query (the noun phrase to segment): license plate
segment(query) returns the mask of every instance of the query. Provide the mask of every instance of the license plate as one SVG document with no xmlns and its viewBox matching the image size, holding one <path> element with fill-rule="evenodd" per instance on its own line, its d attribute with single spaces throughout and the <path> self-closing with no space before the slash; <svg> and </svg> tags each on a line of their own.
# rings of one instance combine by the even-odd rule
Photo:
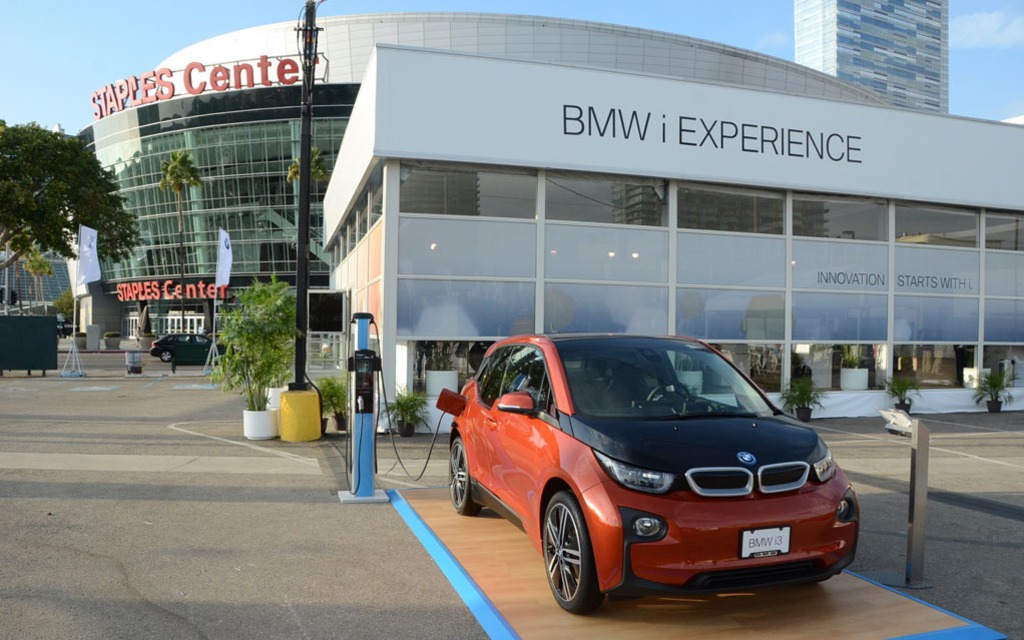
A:
<svg viewBox="0 0 1024 640">
<path fill-rule="evenodd" d="M 790 549 L 790 526 L 781 526 L 776 528 L 771 528 L 748 530 L 743 530 L 741 534 L 741 558 L 760 558 L 788 554 Z"/>
</svg>

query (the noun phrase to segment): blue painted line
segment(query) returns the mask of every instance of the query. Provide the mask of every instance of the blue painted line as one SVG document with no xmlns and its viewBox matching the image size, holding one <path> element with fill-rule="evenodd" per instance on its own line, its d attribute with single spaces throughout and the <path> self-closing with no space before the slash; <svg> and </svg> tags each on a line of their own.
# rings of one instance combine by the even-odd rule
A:
<svg viewBox="0 0 1024 640">
<path fill-rule="evenodd" d="M 1007 636 L 935 605 L 910 595 L 894 587 L 877 582 L 859 574 L 849 571 L 843 571 L 847 574 L 933 609 L 967 624 L 966 628 L 962 627 L 931 632 L 895 637 L 889 640 L 1007 640 Z"/>
<path fill-rule="evenodd" d="M 441 541 L 397 491 L 388 489 L 387 493 L 393 506 L 419 540 L 429 554 L 483 628 L 488 637 L 497 640 L 519 640 L 519 636 L 509 625 L 486 596 Z"/>
</svg>

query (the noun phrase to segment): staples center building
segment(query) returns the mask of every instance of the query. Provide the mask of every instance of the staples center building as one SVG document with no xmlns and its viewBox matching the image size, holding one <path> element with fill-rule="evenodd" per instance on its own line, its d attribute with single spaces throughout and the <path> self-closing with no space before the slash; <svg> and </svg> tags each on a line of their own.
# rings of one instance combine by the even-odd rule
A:
<svg viewBox="0 0 1024 640">
<path fill-rule="evenodd" d="M 437 391 L 428 378 L 438 368 L 454 369 L 445 386 L 459 385 L 472 374 L 487 343 L 513 333 L 588 331 L 692 335 L 714 344 L 768 392 L 778 392 L 794 376 L 809 376 L 829 393 L 820 415 L 872 415 L 893 402 L 880 390 L 891 375 L 912 377 L 921 387 L 914 411 L 975 410 L 970 387 L 983 370 L 1013 370 L 1024 349 L 1024 240 L 1020 233 L 1024 187 L 1011 161 L 1024 147 L 1024 127 L 888 108 L 864 90 L 792 63 L 684 36 L 579 21 L 483 14 L 396 14 L 322 18 L 313 138 L 333 176 L 315 192 L 312 283 L 347 293 L 350 311 L 370 311 L 376 318 L 387 386 Z M 177 275 L 177 208 L 171 197 L 158 191 L 159 163 L 174 149 L 191 151 L 205 183 L 188 195 L 185 216 L 188 283 L 213 280 L 218 226 L 231 232 L 235 265 L 230 290 L 259 278 L 294 274 L 295 187 L 283 178 L 297 153 L 299 92 L 293 23 L 250 29 L 205 41 L 176 54 L 155 70 L 107 87 L 93 95 L 97 120 L 86 132 L 103 164 L 115 170 L 144 233 L 134 262 L 110 266 L 94 303 L 129 324 L 145 303 L 158 318 L 178 306 L 173 287 L 144 300 L 134 294 Z M 209 305 L 202 298 L 187 300 L 198 319 Z"/>
</svg>

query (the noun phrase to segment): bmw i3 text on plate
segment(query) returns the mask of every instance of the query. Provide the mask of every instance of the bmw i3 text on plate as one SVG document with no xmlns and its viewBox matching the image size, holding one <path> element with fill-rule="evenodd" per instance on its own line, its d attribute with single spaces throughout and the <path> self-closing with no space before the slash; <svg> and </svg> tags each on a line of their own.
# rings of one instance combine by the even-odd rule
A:
<svg viewBox="0 0 1024 640">
<path fill-rule="evenodd" d="M 560 606 L 576 614 L 598 608 L 605 596 L 679 595 L 825 580 L 853 562 L 858 535 L 859 506 L 853 488 L 816 432 L 783 414 L 721 354 L 697 340 L 613 335 L 518 336 L 493 344 L 452 411 L 456 416 L 450 437 L 450 495 L 456 512 L 471 516 L 488 506 L 521 528 L 543 556 L 552 593 Z"/>
</svg>

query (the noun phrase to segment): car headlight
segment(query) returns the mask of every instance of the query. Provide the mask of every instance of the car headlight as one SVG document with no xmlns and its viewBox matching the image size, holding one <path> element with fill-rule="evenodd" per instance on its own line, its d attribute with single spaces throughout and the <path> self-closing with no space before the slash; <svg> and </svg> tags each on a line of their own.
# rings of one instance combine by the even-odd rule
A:
<svg viewBox="0 0 1024 640">
<path fill-rule="evenodd" d="M 660 494 L 667 492 L 671 487 L 675 479 L 675 475 L 666 472 L 644 469 L 615 460 L 595 450 L 594 454 L 604 469 L 613 479 L 626 488 L 649 493 Z"/>
<path fill-rule="evenodd" d="M 824 457 L 812 464 L 817 480 L 823 483 L 827 481 L 834 475 L 836 466 L 830 450 L 826 446 Z"/>
</svg>

